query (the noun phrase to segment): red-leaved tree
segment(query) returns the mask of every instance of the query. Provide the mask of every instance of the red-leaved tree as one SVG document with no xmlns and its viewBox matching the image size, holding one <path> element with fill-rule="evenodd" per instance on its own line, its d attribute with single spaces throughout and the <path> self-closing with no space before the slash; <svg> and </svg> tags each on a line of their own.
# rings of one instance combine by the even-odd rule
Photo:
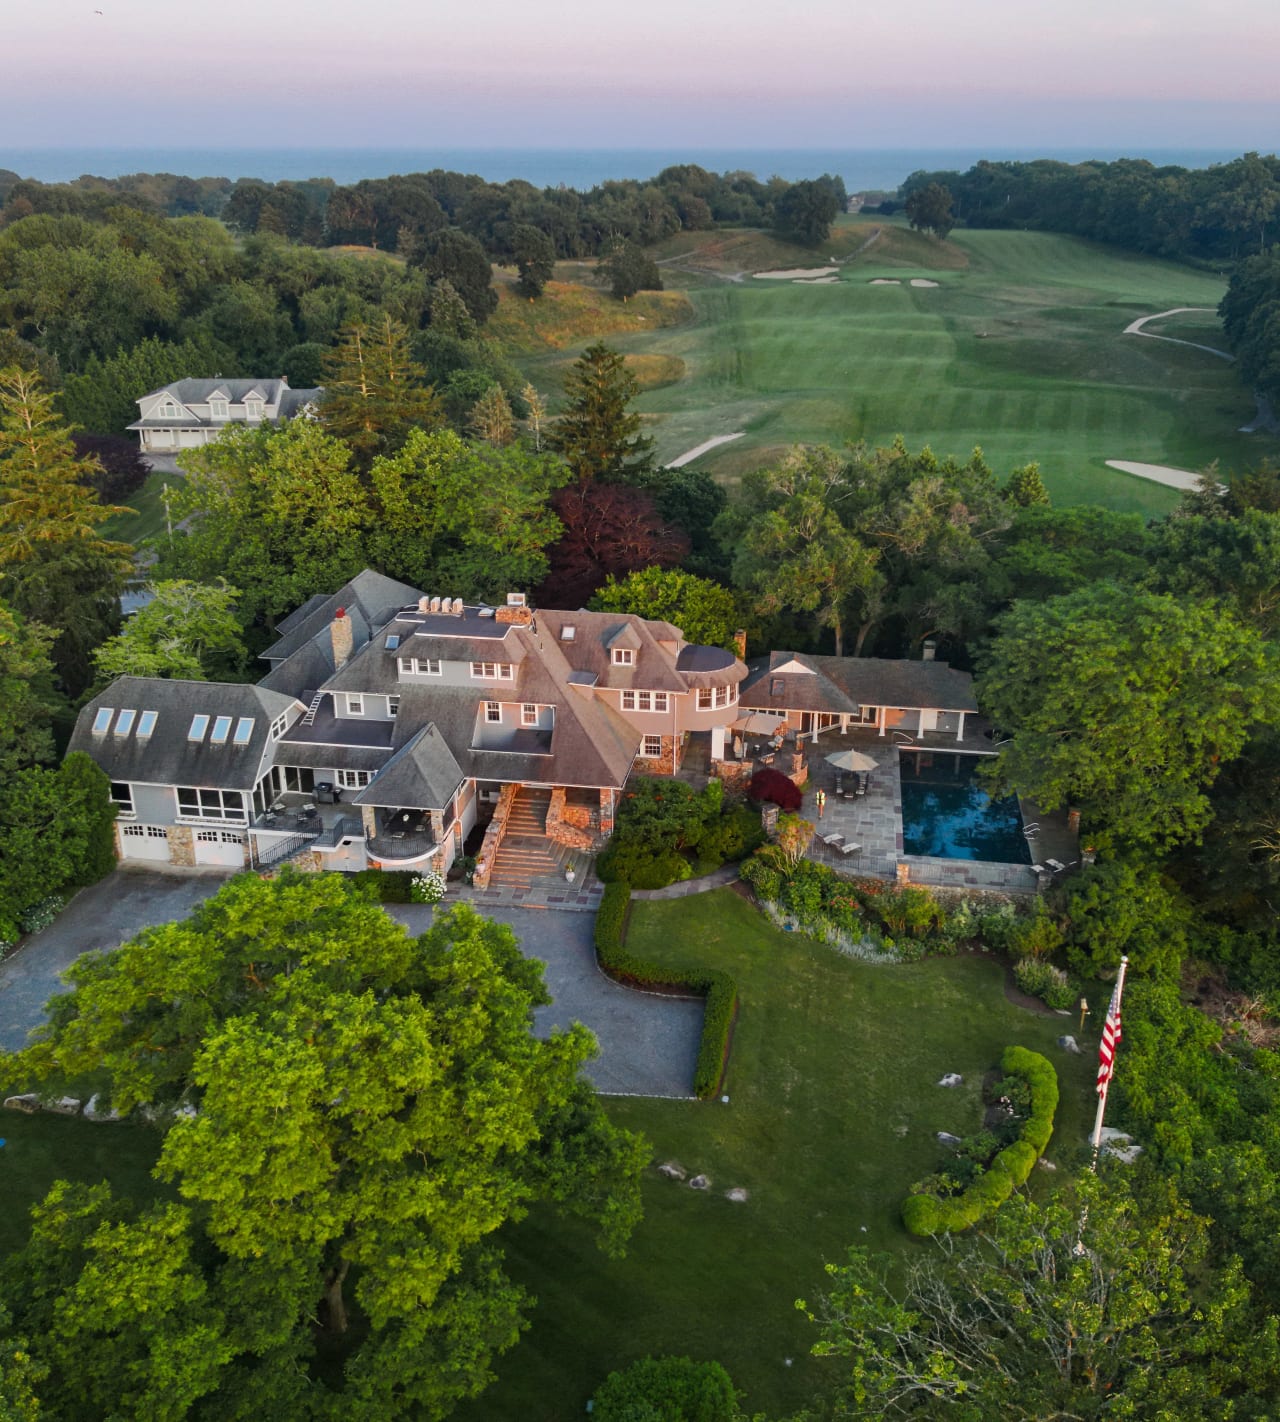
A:
<svg viewBox="0 0 1280 1422">
<path fill-rule="evenodd" d="M 618 578 L 647 567 L 669 568 L 678 565 L 690 550 L 689 538 L 681 528 L 664 521 L 649 493 L 630 486 L 592 481 L 562 488 L 553 495 L 552 504 L 565 530 L 561 539 L 547 550 L 551 568 L 536 597 L 544 606 L 573 608 L 584 604 L 611 576 Z"/>
</svg>

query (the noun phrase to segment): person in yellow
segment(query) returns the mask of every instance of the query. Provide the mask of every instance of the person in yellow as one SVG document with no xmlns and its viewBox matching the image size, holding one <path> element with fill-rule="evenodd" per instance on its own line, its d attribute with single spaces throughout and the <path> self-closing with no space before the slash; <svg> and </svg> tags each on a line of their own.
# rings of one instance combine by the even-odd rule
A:
<svg viewBox="0 0 1280 1422">
<path fill-rule="evenodd" d="M 815 796 L 819 820 L 823 818 L 826 800 L 826 794 L 824 790 L 818 789 Z"/>
</svg>

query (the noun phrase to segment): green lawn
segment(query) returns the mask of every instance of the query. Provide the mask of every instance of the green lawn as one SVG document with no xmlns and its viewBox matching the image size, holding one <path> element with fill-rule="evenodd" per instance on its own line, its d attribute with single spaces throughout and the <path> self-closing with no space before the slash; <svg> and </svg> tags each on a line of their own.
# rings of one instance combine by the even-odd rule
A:
<svg viewBox="0 0 1280 1422">
<path fill-rule="evenodd" d="M 540 1299 L 531 1332 L 499 1366 L 500 1381 L 463 1415 L 468 1418 L 566 1419 L 579 1417 L 592 1387 L 610 1369 L 651 1352 L 719 1358 L 747 1393 L 746 1410 L 781 1415 L 807 1401 L 831 1374 L 807 1355 L 815 1335 L 793 1303 L 820 1290 L 824 1260 L 839 1260 L 853 1242 L 899 1251 L 923 1248 L 899 1226 L 898 1207 L 909 1186 L 941 1159 L 935 1131 L 966 1133 L 980 1123 L 980 1080 L 1010 1041 L 1044 1051 L 1059 1069 L 1064 1094 L 1050 1157 L 1067 1159 L 1086 1135 L 1091 1117 L 1089 1056 L 1069 1058 L 1055 1046 L 1065 1019 L 1032 1015 L 1004 999 L 1000 966 L 972 956 L 890 969 L 855 963 L 800 936 L 777 932 L 739 896 L 724 890 L 683 900 L 636 904 L 628 941 L 648 958 L 729 968 L 738 976 L 742 1002 L 726 1087 L 728 1105 L 616 1099 L 609 1106 L 616 1120 L 649 1136 L 657 1161 L 672 1159 L 711 1176 L 713 1188 L 704 1195 L 650 1172 L 644 1186 L 646 1215 L 625 1260 L 613 1263 L 598 1254 L 587 1231 L 539 1215 L 504 1238 L 511 1269 Z M 934 1085 L 947 1070 L 964 1074 L 962 1090 Z M 747 1204 L 732 1204 L 722 1192 L 739 1185 L 751 1192 Z"/>
<path fill-rule="evenodd" d="M 158 537 L 165 532 L 166 524 L 164 489 L 166 482 L 171 493 L 184 483 L 183 475 L 154 470 L 138 491 L 122 502 L 133 512 L 116 516 L 103 525 L 104 537 L 139 545 L 144 539 Z"/>
<path fill-rule="evenodd" d="M 662 458 L 671 458 L 715 435 L 745 431 L 745 438 L 704 455 L 705 466 L 727 482 L 797 442 L 887 441 L 900 432 L 910 444 L 964 456 L 980 444 L 998 474 L 1034 458 L 1057 502 L 1091 502 L 1154 516 L 1170 510 L 1176 492 L 1106 468 L 1108 458 L 1199 468 L 1216 458 L 1228 470 L 1280 452 L 1275 438 L 1237 434 L 1255 409 L 1232 365 L 1203 352 L 1122 334 L 1133 318 L 1179 306 L 1217 307 L 1226 283 L 1214 275 L 1071 238 L 1024 232 L 962 232 L 943 246 L 890 225 L 885 238 L 842 267 L 833 286 L 679 276 L 696 318 L 680 328 L 621 332 L 610 340 L 625 352 L 674 354 L 686 363 L 684 378 L 638 398 Z M 579 345 L 554 352 L 512 351 L 542 388 L 554 393 Z M 1189 314 L 1153 329 L 1212 345 L 1225 344 L 1215 316 Z M 725 269 L 754 247 L 727 243 L 722 234 L 699 234 Z M 847 254 L 884 219 L 842 224 L 837 247 Z M 912 276 L 940 283 L 929 289 L 909 286 Z M 898 286 L 871 286 L 875 277 L 896 279 Z"/>
</svg>

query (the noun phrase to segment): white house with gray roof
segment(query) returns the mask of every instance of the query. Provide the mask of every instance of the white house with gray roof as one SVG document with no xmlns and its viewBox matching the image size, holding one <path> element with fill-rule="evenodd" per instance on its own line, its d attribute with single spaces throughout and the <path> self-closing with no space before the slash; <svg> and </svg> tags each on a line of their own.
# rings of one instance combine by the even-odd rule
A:
<svg viewBox="0 0 1280 1422">
<path fill-rule="evenodd" d="M 229 424 L 244 424 L 252 426 L 281 421 L 307 414 L 323 396 L 322 388 L 292 390 L 285 379 L 182 379 L 139 397 L 139 419 L 127 427 L 138 433 L 142 453 L 172 453 L 177 450 L 201 447 L 215 440 Z"/>
</svg>

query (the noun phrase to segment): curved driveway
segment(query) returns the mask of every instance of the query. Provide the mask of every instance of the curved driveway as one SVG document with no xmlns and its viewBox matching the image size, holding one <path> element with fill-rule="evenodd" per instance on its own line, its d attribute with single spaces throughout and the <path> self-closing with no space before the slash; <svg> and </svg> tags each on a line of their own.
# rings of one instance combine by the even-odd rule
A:
<svg viewBox="0 0 1280 1422">
<path fill-rule="evenodd" d="M 540 1036 L 579 1020 L 596 1033 L 601 1052 L 586 1070 L 601 1093 L 689 1097 L 704 1012 L 701 1001 L 655 996 L 621 988 L 604 977 L 597 967 L 592 938 L 594 914 L 495 906 L 484 914 L 513 927 L 525 953 L 542 961 L 553 1004 L 536 1010 L 534 1029 Z M 53 926 L 34 936 L 13 956 L 0 965 L 0 1049 L 12 1051 L 23 1045 L 29 1032 L 44 1020 L 44 1003 L 66 987 L 61 975 L 82 952 L 112 948 L 149 926 L 182 918 L 226 881 L 221 873 L 179 874 L 123 869 L 77 895 Z M 431 908 L 390 905 L 388 912 L 413 932 L 422 932 L 431 922 Z"/>
</svg>

